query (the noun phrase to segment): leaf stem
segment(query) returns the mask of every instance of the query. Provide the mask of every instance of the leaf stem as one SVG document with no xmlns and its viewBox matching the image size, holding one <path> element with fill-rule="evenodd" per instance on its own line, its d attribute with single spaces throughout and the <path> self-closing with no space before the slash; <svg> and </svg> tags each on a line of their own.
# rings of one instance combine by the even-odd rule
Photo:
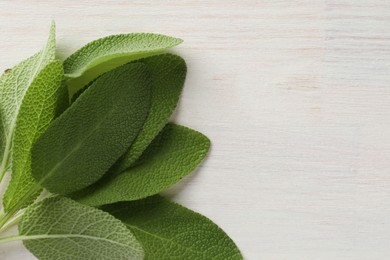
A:
<svg viewBox="0 0 390 260">
<path fill-rule="evenodd" d="M 19 240 L 23 240 L 24 238 L 24 236 L 14 235 L 16 236 L 11 236 L 0 238 L 0 244 L 10 242 Z"/>
<path fill-rule="evenodd" d="M 3 229 L 4 225 L 8 222 L 8 220 L 12 218 L 17 211 L 18 210 L 12 209 L 0 218 L 0 230 Z"/>
<path fill-rule="evenodd" d="M 0 238 L 0 244 L 10 242 L 21 240 L 26 240 L 41 239 L 49 237 L 46 235 L 33 235 L 29 236 L 19 235 L 16 235 L 12 236 L 4 237 Z M 59 235 L 59 237 L 64 237 L 63 235 Z M 56 238 L 56 236 L 53 237 Z"/>
<path fill-rule="evenodd" d="M 34 186 L 27 192 L 23 198 L 16 203 L 14 207 L 13 207 L 4 215 L 0 218 L 0 229 L 4 228 L 3 227 L 8 221 L 11 218 L 20 210 L 20 206 L 23 204 L 24 200 L 30 196 L 30 195 L 35 193 L 35 192 L 39 191 L 40 187 L 36 185 L 37 186 Z"/>
<path fill-rule="evenodd" d="M 5 223 L 0 229 L 0 233 L 4 232 L 6 230 L 14 225 L 19 223 L 23 216 L 24 212 L 23 210 L 23 212 L 17 215 L 12 219 Z"/>
<path fill-rule="evenodd" d="M 28 197 L 27 198 L 36 191 L 39 191 L 39 186 L 35 186 L 31 189 L 30 189 L 28 193 L 12 208 L 6 213 L 4 215 L 4 207 L 1 211 L 0 218 L 0 233 L 8 228 L 13 225 L 19 222 L 22 217 L 24 212 L 20 213 L 20 214 L 15 216 L 16 213 L 20 210 L 19 207 L 24 201 L 25 198 Z M 53 195 L 47 191 L 43 190 L 41 198 L 40 198 L 35 202 L 38 202 Z M 12 219 L 10 218 L 15 217 Z"/>
<path fill-rule="evenodd" d="M 7 171 L 8 167 L 9 155 L 10 155 L 11 141 L 8 141 L 7 139 L 6 146 L 4 151 L 3 158 L 1 163 L 0 174 L 0 184 L 2 181 L 4 176 Z"/>
<path fill-rule="evenodd" d="M 7 164 L 6 163 L 2 163 L 1 165 L 0 172 L 0 182 L 1 182 L 6 172 L 7 166 L 3 166 Z"/>
<path fill-rule="evenodd" d="M 40 235 L 19 235 L 4 237 L 0 238 L 0 244 L 19 240 L 25 240 L 46 239 L 62 239 L 77 238 L 81 238 L 99 240 L 103 241 L 108 242 L 122 246 L 126 246 L 127 247 L 128 245 L 106 238 L 98 237 L 89 235 L 75 234 L 44 234 Z"/>
</svg>

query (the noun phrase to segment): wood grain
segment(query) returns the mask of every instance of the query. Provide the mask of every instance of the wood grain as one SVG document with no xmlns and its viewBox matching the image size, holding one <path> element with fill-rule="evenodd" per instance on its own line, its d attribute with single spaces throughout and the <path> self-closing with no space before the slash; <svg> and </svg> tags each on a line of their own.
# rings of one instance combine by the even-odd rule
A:
<svg viewBox="0 0 390 260">
<path fill-rule="evenodd" d="M 386 0 L 325 0 L 157 1 L 103 1 L 73 0 L 65 2 L 14 0 L 0 2 L 0 69 L 6 69 L 38 50 L 44 42 L 51 18 L 57 22 L 60 57 L 65 57 L 90 40 L 110 34 L 130 32 L 156 32 L 184 38 L 185 42 L 174 50 L 186 59 L 189 69 L 185 92 L 174 120 L 203 132 L 211 138 L 213 146 L 210 156 L 196 173 L 168 192 L 175 200 L 208 216 L 221 226 L 235 240 L 247 259 L 390 259 L 390 2 Z M 34 259 L 20 244 L 0 247 L 0 259 Z"/>
</svg>

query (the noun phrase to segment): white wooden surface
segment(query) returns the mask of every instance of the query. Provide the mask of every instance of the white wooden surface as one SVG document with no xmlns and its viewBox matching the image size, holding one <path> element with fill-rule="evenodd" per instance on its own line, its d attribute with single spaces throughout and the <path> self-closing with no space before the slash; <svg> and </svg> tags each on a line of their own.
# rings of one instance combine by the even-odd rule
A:
<svg viewBox="0 0 390 260">
<path fill-rule="evenodd" d="M 200 169 L 169 192 L 174 199 L 214 220 L 234 239 L 247 259 L 390 259 L 390 2 L 386 0 L 303 0 L 133 1 L 92 1 L 83 0 L 61 1 L 1 0 L 0 5 L 0 69 L 4 70 L 37 51 L 44 43 L 51 18 L 57 22 L 59 50 L 64 57 L 91 40 L 110 34 L 132 32 L 156 32 L 184 38 L 184 44 L 174 50 L 185 58 L 189 66 L 186 88 L 174 120 L 203 132 L 209 136 L 213 143 L 211 154 Z M 18 243 L 0 247 L 0 259 L 34 259 L 31 255 Z"/>
</svg>

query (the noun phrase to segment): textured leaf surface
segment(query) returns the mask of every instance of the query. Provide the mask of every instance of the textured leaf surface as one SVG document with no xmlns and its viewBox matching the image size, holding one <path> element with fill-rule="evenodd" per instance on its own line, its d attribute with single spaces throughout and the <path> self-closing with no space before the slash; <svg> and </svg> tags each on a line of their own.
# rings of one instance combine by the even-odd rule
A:
<svg viewBox="0 0 390 260">
<path fill-rule="evenodd" d="M 142 259 L 144 254 L 142 247 L 131 232 L 126 226 L 109 214 L 97 209 L 82 205 L 67 198 L 55 197 L 43 201 L 33 205 L 28 208 L 19 226 L 19 234 L 25 238 L 23 242 L 27 249 L 41 260 L 91 260 L 134 259 Z"/>
<path fill-rule="evenodd" d="M 140 201 L 128 202 L 123 202 L 106 206 L 102 209 L 107 211 L 125 223 L 134 234 L 145 250 L 145 259 L 218 259 L 225 260 L 242 259 L 240 252 L 234 243 L 223 230 L 207 218 L 201 215 L 157 195 Z"/>
<path fill-rule="evenodd" d="M 17 118 L 13 142 L 12 156 L 13 160 L 12 165 L 12 174 L 11 179 L 3 198 L 4 207 L 6 211 L 16 206 L 20 209 L 32 203 L 38 194 L 27 195 L 30 189 L 36 184 L 31 174 L 31 150 L 32 146 L 38 138 L 47 128 L 53 119 L 65 109 L 68 101 L 66 89 L 62 84 L 64 74 L 61 62 L 56 61 L 46 66 L 38 75 L 34 80 L 25 95 Z M 17 203 L 23 199 L 23 202 Z"/>
<path fill-rule="evenodd" d="M 1 152 L 5 151 L 7 162 L 2 162 L 8 164 L 9 160 L 8 156 L 10 153 L 12 145 L 11 143 L 13 135 L 17 116 L 25 94 L 33 81 L 40 71 L 55 59 L 55 27 L 53 22 L 51 27 L 48 41 L 44 49 L 33 56 L 15 66 L 12 70 L 4 73 L 0 78 L 0 110 L 3 128 L 1 140 L 2 146 Z"/>
<path fill-rule="evenodd" d="M 150 71 L 152 79 L 152 96 L 150 112 L 141 132 L 137 137 L 135 141 L 125 155 L 120 160 L 115 170 L 120 172 L 128 168 L 133 164 L 166 124 L 169 118 L 176 107 L 184 84 L 186 73 L 186 65 L 183 59 L 178 56 L 170 54 L 164 54 L 146 58 L 139 61 L 147 65 Z"/>
<path fill-rule="evenodd" d="M 134 64 L 127 64 L 105 74 L 97 80 L 75 101 L 71 107 L 67 110 L 50 125 L 46 132 L 42 134 L 34 146 L 32 153 L 32 173 L 37 182 L 53 193 L 64 194 L 72 192 L 85 187 L 97 181 L 128 148 L 144 124 L 150 105 L 150 90 L 151 86 L 150 77 L 145 65 L 138 63 Z"/>
<path fill-rule="evenodd" d="M 64 67 L 66 75 L 69 79 L 68 84 L 71 98 L 76 92 L 95 78 L 103 73 L 113 69 L 130 61 L 152 55 L 182 43 L 180 39 L 157 34 L 145 33 L 132 33 L 130 34 L 124 34 L 108 36 L 91 42 L 77 51 L 64 61 Z"/>
<path fill-rule="evenodd" d="M 207 137 L 195 131 L 185 127 L 171 124 L 168 124 L 157 138 L 148 148 L 138 161 L 137 165 L 125 171 L 119 175 L 108 175 L 96 184 L 71 196 L 84 204 L 96 206 L 122 201 L 136 200 L 159 193 L 177 182 L 196 168 L 207 154 L 210 144 Z"/>
</svg>

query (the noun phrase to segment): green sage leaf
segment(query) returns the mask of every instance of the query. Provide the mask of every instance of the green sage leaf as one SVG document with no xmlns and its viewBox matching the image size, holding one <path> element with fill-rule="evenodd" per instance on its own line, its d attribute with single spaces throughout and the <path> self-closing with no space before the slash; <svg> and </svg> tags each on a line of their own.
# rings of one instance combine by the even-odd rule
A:
<svg viewBox="0 0 390 260">
<path fill-rule="evenodd" d="M 17 117 L 15 131 L 13 138 L 12 161 L 12 172 L 11 179 L 3 198 L 3 203 L 6 213 L 12 208 L 20 209 L 27 206 L 33 202 L 39 194 L 39 192 L 29 195 L 29 190 L 36 184 L 31 174 L 31 150 L 32 146 L 38 138 L 47 128 L 53 119 L 61 113 L 67 106 L 67 93 L 66 88 L 62 83 L 64 75 L 61 61 L 56 61 L 47 65 L 35 78 L 25 95 Z"/>
<path fill-rule="evenodd" d="M 157 138 L 146 150 L 134 167 L 130 168 L 119 175 L 107 175 L 94 185 L 69 196 L 82 203 L 93 206 L 98 206 L 123 201 L 135 200 L 156 194 L 166 189 L 177 182 L 196 168 L 207 154 L 210 144 L 209 138 L 191 129 L 178 125 L 168 124 Z"/>
<path fill-rule="evenodd" d="M 11 162 L 10 158 L 12 146 L 12 141 L 17 117 L 25 95 L 28 89 L 40 71 L 50 63 L 55 60 L 55 25 L 52 23 L 48 40 L 45 48 L 33 56 L 22 62 L 17 65 L 9 71 L 4 73 L 0 78 L 0 110 L 3 128 L 1 138 L 2 149 L 0 149 L 3 160 L 2 159 L 3 167 L 9 168 Z"/>
<path fill-rule="evenodd" d="M 123 202 L 105 206 L 103 209 L 122 221 L 134 234 L 143 247 L 145 252 L 145 259 L 205 259 L 238 260 L 243 258 L 238 248 L 225 232 L 210 220 L 203 216 L 157 195 L 140 201 L 128 202 Z"/>
<path fill-rule="evenodd" d="M 183 59 L 178 56 L 170 54 L 164 54 L 146 58 L 138 61 L 147 65 L 150 71 L 152 79 L 152 95 L 150 112 L 146 121 L 141 131 L 127 152 L 118 162 L 115 168 L 115 171 L 120 172 L 128 168 L 133 164 L 166 124 L 177 105 L 184 84 L 186 73 L 186 65 Z"/>
<path fill-rule="evenodd" d="M 25 246 L 28 250 L 41 260 L 90 260 L 133 259 L 143 259 L 144 253 L 141 246 L 132 233 L 126 226 L 109 214 L 100 210 L 91 207 L 85 206 L 66 198 L 58 197 L 54 197 L 32 205 L 27 209 L 19 226 L 19 232 Z"/>
<path fill-rule="evenodd" d="M 181 43 L 181 39 L 171 37 L 163 35 L 147 33 L 133 33 L 127 34 L 114 35 L 102 38 L 89 43 L 77 51 L 64 61 L 64 65 L 65 73 L 69 80 L 68 83 L 70 98 L 80 89 L 98 76 L 130 61 L 153 55 L 175 46 Z"/>
<path fill-rule="evenodd" d="M 72 106 L 53 122 L 41 136 L 33 147 L 32 154 L 32 174 L 38 183 L 53 193 L 62 194 L 70 193 L 83 188 L 97 181 L 127 149 L 133 141 L 142 127 L 149 111 L 151 82 L 149 74 L 145 65 L 138 63 L 122 66 L 105 74 L 98 79 L 74 102 Z"/>
</svg>

